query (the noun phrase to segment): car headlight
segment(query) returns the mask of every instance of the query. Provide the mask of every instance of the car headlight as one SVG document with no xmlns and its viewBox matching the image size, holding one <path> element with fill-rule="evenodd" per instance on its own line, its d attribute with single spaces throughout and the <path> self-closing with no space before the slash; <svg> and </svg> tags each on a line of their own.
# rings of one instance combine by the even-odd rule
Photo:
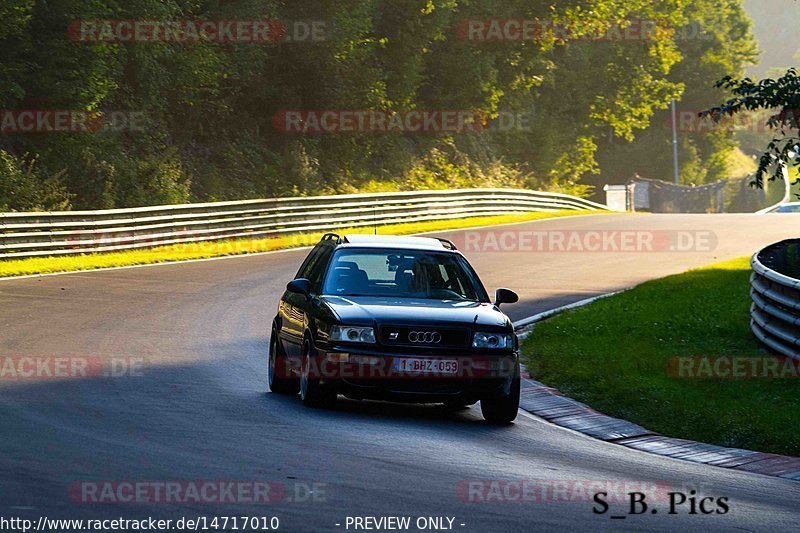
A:
<svg viewBox="0 0 800 533">
<path fill-rule="evenodd" d="M 511 334 L 476 332 L 473 339 L 472 346 L 474 348 L 483 348 L 504 349 L 513 348 L 513 337 Z"/>
<path fill-rule="evenodd" d="M 375 344 L 376 340 L 374 330 L 372 327 L 361 327 L 339 326 L 336 325 L 331 328 L 330 335 L 330 341 L 350 342 L 369 343 Z"/>
</svg>

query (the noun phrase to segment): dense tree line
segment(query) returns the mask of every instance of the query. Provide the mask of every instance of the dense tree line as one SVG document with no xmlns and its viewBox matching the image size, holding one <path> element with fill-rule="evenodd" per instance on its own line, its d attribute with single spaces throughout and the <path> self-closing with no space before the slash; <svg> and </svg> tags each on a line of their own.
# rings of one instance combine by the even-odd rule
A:
<svg viewBox="0 0 800 533">
<path fill-rule="evenodd" d="M 757 61 L 757 48 L 750 32 L 750 20 L 742 9 L 739 0 L 695 0 L 686 7 L 687 25 L 677 38 L 678 49 L 683 59 L 672 68 L 668 78 L 682 86 L 683 90 L 677 102 L 677 114 L 680 178 L 681 184 L 703 184 L 730 177 L 730 161 L 740 141 L 732 130 L 740 129 L 740 135 L 751 134 L 760 137 L 758 128 L 748 126 L 741 117 L 737 123 L 729 121 L 718 124 L 698 116 L 699 112 L 715 104 L 725 97 L 726 93 L 715 85 L 715 81 L 729 74 L 741 75 L 747 65 Z M 598 178 L 606 182 L 629 178 L 634 173 L 671 182 L 673 178 L 672 131 L 671 109 L 657 110 L 651 119 L 651 127 L 640 133 L 632 143 L 620 143 L 612 137 L 597 155 L 603 172 Z"/>
<path fill-rule="evenodd" d="M 514 185 L 587 193 L 590 185 L 624 178 L 635 172 L 656 177 L 672 168 L 653 158 L 668 157 L 669 130 L 661 122 L 671 98 L 683 99 L 682 108 L 702 108 L 718 101 L 723 93 L 711 84 L 725 74 L 738 74 L 756 52 L 740 0 L 321 0 L 302 2 L 271 0 L 0 0 L 0 108 L 5 113 L 0 128 L 0 210 L 101 208 L 319 193 L 490 185 Z M 203 21 L 270 21 L 270 38 L 258 42 L 151 39 L 125 40 L 134 21 L 184 21 L 180 31 Z M 314 130 L 312 123 L 327 110 L 341 114 L 375 111 L 404 121 L 413 115 L 439 114 L 426 131 L 384 131 L 370 126 L 348 132 Z M 702 173 L 697 182 L 722 177 L 722 162 L 733 146 L 729 132 L 686 133 L 682 153 Z M 70 112 L 66 125 L 89 124 L 69 131 L 40 131 L 58 119 L 46 112 Z M 465 128 L 440 128 L 444 111 L 472 117 Z M 539 21 L 523 37 L 509 21 Z M 32 114 L 40 123 L 36 132 L 20 130 Z M 104 20 L 118 33 L 104 34 Z M 288 118 L 301 117 L 301 132 Z M 688 26 L 705 38 L 686 36 Z"/>
</svg>

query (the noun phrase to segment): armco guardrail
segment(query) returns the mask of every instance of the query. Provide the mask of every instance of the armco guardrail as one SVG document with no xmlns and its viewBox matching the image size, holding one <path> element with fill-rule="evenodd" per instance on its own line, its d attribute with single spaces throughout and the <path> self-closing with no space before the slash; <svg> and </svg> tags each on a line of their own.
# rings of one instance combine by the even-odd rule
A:
<svg viewBox="0 0 800 533">
<path fill-rule="evenodd" d="M 361 227 L 406 222 L 437 220 L 538 211 L 573 210 L 604 210 L 606 206 L 569 195 L 513 189 L 464 189 L 453 190 L 284 198 L 93 211 L 0 213 L 0 259 L 110 251 L 225 239 L 255 238 L 307 231 L 321 231 L 345 227 Z"/>
<path fill-rule="evenodd" d="M 752 273 L 751 278 L 751 328 L 756 337 L 766 346 L 779 354 L 800 360 L 800 278 L 800 239 L 784 241 L 771 245 L 756 253 L 751 260 Z"/>
</svg>

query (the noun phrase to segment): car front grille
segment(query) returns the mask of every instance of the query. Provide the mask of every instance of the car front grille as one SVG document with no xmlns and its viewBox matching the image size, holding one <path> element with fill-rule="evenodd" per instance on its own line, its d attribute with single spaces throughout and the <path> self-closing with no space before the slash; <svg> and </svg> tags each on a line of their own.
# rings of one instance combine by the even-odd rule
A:
<svg viewBox="0 0 800 533">
<path fill-rule="evenodd" d="M 467 347 L 469 333 L 467 329 L 459 328 L 410 326 L 401 326 L 383 325 L 380 330 L 380 340 L 382 344 L 392 346 L 405 346 L 423 348 L 458 348 Z"/>
</svg>

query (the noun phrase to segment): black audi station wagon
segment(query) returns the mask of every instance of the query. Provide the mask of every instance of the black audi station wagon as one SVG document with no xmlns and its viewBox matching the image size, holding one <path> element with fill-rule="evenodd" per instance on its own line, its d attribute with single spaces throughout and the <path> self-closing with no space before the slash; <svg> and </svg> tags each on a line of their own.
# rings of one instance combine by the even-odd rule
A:
<svg viewBox="0 0 800 533">
<path fill-rule="evenodd" d="M 443 403 L 454 408 L 480 402 L 485 420 L 505 424 L 517 418 L 520 390 L 520 371 L 517 339 L 511 320 L 499 309 L 500 304 L 517 302 L 518 296 L 511 290 L 499 288 L 492 303 L 473 268 L 450 241 L 433 238 L 362 235 L 340 236 L 328 233 L 310 252 L 280 300 L 270 337 L 268 374 L 270 389 L 276 393 L 299 394 L 305 406 L 333 407 L 340 393 L 349 398 L 421 403 Z"/>
</svg>

